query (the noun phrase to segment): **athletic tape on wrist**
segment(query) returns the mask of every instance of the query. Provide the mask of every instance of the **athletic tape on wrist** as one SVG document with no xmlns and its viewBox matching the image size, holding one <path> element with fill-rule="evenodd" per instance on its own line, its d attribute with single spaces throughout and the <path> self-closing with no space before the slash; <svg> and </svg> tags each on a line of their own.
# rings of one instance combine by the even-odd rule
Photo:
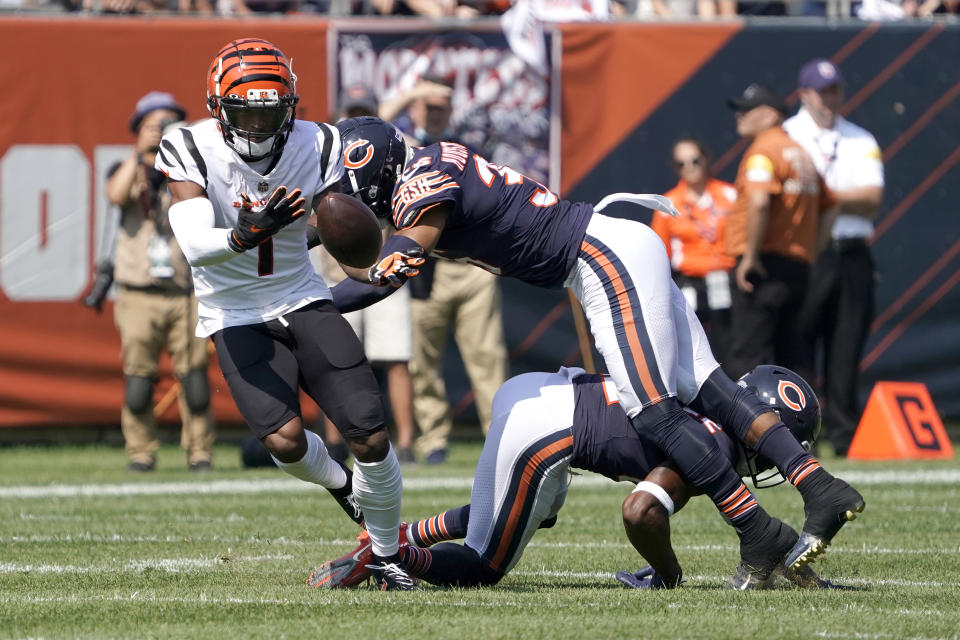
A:
<svg viewBox="0 0 960 640">
<path fill-rule="evenodd" d="M 673 515 L 674 511 L 674 503 L 667 492 L 661 487 L 653 482 L 645 481 L 640 481 L 631 493 L 644 492 L 651 494 L 661 503 L 668 513 L 668 515 Z"/>
</svg>

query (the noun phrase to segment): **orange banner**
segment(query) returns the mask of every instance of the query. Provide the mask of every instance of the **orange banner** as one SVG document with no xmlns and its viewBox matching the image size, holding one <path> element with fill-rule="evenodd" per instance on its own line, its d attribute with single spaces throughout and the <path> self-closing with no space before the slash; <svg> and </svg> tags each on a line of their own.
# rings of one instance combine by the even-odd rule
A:
<svg viewBox="0 0 960 640">
<path fill-rule="evenodd" d="M 9 53 L 0 70 L 4 96 L 0 104 L 0 345 L 0 426 L 118 422 L 122 397 L 120 346 L 109 302 L 100 316 L 78 302 L 91 283 L 94 263 L 100 253 L 107 208 L 103 187 L 106 169 L 127 153 L 134 140 L 127 125 L 137 99 L 151 90 L 169 91 L 188 109 L 188 119 L 206 118 L 204 77 L 213 56 L 228 40 L 257 35 L 276 43 L 293 60 L 301 98 L 298 117 L 325 121 L 329 116 L 327 89 L 327 21 L 318 19 L 253 21 L 248 20 L 19 18 L 0 18 L 0 39 Z M 215 408 L 219 420 L 240 420 L 216 364 L 210 366 Z M 157 390 L 158 396 L 171 385 L 169 365 Z M 166 416 L 176 418 L 175 407 Z"/>
<path fill-rule="evenodd" d="M 744 27 L 739 21 L 711 25 L 664 25 L 653 23 L 595 24 L 570 24 L 562 27 L 562 170 L 561 193 L 566 194 L 604 157 L 738 32 Z"/>
</svg>

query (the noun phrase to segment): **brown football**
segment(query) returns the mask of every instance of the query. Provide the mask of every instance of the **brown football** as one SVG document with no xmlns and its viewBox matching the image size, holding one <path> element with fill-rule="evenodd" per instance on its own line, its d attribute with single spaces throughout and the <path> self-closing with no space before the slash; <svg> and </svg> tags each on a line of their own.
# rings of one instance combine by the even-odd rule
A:
<svg viewBox="0 0 960 640">
<path fill-rule="evenodd" d="M 370 208 L 356 198 L 339 193 L 328 193 L 321 201 L 316 210 L 318 232 L 323 245 L 332 256 L 344 265 L 359 268 L 365 268 L 375 264 L 380 252 L 382 241 L 381 231 L 377 218 Z"/>
</svg>

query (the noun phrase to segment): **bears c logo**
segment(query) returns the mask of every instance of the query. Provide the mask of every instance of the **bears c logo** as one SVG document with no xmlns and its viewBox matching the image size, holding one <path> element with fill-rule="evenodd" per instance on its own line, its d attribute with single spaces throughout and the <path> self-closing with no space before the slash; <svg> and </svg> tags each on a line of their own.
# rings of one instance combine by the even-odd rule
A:
<svg viewBox="0 0 960 640">
<path fill-rule="evenodd" d="M 786 380 L 780 380 L 778 384 L 778 394 L 780 398 L 786 406 L 795 411 L 800 411 L 805 407 L 806 401 L 805 395 L 799 386 L 793 382 Z M 791 395 L 796 397 L 791 399 Z"/>
<path fill-rule="evenodd" d="M 368 140 L 362 139 L 358 139 L 347 146 L 344 152 L 344 164 L 347 169 L 359 169 L 368 163 L 372 158 L 374 154 L 374 150 L 372 145 Z"/>
</svg>

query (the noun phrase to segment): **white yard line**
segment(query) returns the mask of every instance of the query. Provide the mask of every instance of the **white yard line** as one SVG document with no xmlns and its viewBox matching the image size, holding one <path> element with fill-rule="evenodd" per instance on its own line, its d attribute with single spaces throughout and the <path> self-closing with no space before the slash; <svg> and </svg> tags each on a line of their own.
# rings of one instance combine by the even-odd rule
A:
<svg viewBox="0 0 960 640">
<path fill-rule="evenodd" d="M 33 485 L 16 485 L 0 487 L 0 498 L 107 497 L 120 497 L 150 495 L 196 495 L 249 494 L 318 491 L 320 487 L 286 477 L 271 479 L 243 480 L 220 480 L 196 482 L 137 482 L 115 484 Z M 887 485 L 960 485 L 960 469 L 891 471 L 873 471 L 851 470 L 836 474 L 858 486 Z M 403 485 L 405 491 L 415 492 L 442 489 L 469 489 L 472 485 L 472 478 L 467 477 L 405 478 Z M 610 481 L 600 476 L 590 475 L 573 477 L 573 485 L 593 487 L 614 486 Z"/>
<path fill-rule="evenodd" d="M 185 542 L 186 536 L 135 536 L 120 534 L 95 534 L 88 532 L 58 535 L 42 534 L 0 536 L 0 544 L 69 544 L 78 543 L 101 544 L 179 544 Z M 242 544 L 280 546 L 328 545 L 340 547 L 349 547 L 357 545 L 354 539 L 319 539 L 301 540 L 285 537 L 267 538 L 248 536 L 198 536 L 190 535 L 190 543 Z M 830 547 L 830 554 L 887 555 L 960 555 L 960 545 L 953 547 L 911 548 L 884 547 L 864 545 L 849 546 L 838 544 Z M 533 549 L 623 549 L 632 550 L 632 545 L 622 541 L 600 540 L 589 542 L 540 542 L 533 540 L 526 547 Z M 674 546 L 677 551 L 724 552 L 735 553 L 738 549 L 735 544 L 683 544 Z M 893 580 L 888 584 L 899 584 Z M 0 563 L 0 573 L 4 565 Z"/>
<path fill-rule="evenodd" d="M 83 566 L 48 564 L 37 565 L 10 563 L 0 563 L 0 574 L 25 573 L 52 573 L 56 574 L 73 573 L 114 573 L 139 572 L 145 569 L 156 569 L 172 572 L 187 572 L 205 569 L 228 564 L 284 560 L 293 560 L 294 556 L 279 554 L 227 557 L 217 556 L 210 558 L 172 558 L 142 559 L 119 564 L 106 564 Z"/>
<path fill-rule="evenodd" d="M 122 563 L 81 566 L 72 565 L 0 563 L 0 575 L 19 573 L 58 574 L 113 573 L 134 573 L 149 569 L 156 569 L 171 572 L 197 572 L 225 565 L 295 560 L 294 556 L 286 554 L 268 554 L 252 556 L 237 555 L 233 556 L 195 557 L 172 557 L 135 560 Z M 888 579 L 844 578 L 831 576 L 832 580 L 842 584 L 870 587 L 890 586 L 932 588 L 951 588 L 960 587 L 960 582 L 924 581 Z M 535 570 L 518 570 L 509 574 L 520 577 L 533 577 L 614 580 L 614 573 L 604 571 L 585 572 L 567 571 L 556 571 L 542 568 Z M 690 575 L 684 577 L 691 583 L 715 584 L 726 582 L 729 576 L 709 575 Z"/>
</svg>

